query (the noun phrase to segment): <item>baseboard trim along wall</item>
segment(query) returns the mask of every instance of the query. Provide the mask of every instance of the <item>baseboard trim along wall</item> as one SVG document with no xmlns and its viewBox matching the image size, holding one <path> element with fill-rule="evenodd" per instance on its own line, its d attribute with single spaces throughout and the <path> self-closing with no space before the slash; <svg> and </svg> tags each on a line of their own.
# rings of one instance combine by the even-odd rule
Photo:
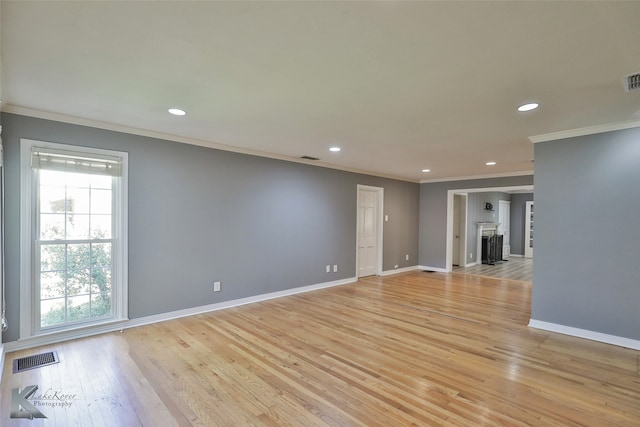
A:
<svg viewBox="0 0 640 427">
<path fill-rule="evenodd" d="M 433 267 L 427 266 L 423 266 L 422 265 L 418 266 L 419 271 L 420 270 L 426 270 L 430 271 L 446 273 L 448 272 L 446 268 Z"/>
<path fill-rule="evenodd" d="M 387 276 L 400 273 L 415 271 L 419 269 L 420 267 L 416 265 L 417 266 L 413 266 L 383 271 L 380 276 Z"/>
<path fill-rule="evenodd" d="M 530 318 L 529 327 L 563 334 L 605 343 L 636 350 L 640 350 L 640 341 L 623 337 L 616 336 L 588 330 L 568 326 L 531 319 Z"/>
<path fill-rule="evenodd" d="M 4 367 L 5 355 L 4 346 L 1 342 L 0 345 L 0 379 L 2 378 L 3 372 L 3 368 Z"/>
<path fill-rule="evenodd" d="M 356 277 L 344 279 L 312 285 L 305 286 L 264 294 L 217 303 L 148 316 L 95 326 L 37 336 L 15 341 L 4 343 L 4 351 L 11 352 L 86 337 L 145 325 L 229 308 L 306 292 L 353 283 L 357 281 Z"/>
</svg>

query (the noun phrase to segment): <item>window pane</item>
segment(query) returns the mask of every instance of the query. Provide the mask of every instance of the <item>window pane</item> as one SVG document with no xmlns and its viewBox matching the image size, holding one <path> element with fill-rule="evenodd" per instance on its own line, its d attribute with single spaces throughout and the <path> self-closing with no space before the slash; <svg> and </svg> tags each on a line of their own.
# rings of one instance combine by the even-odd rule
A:
<svg viewBox="0 0 640 427">
<path fill-rule="evenodd" d="M 112 289 L 111 268 L 97 268 L 92 270 L 91 277 L 91 293 L 97 293 L 110 292 Z"/>
<path fill-rule="evenodd" d="M 91 246 L 91 268 L 102 267 L 111 267 L 111 243 L 93 243 Z"/>
<path fill-rule="evenodd" d="M 40 214 L 40 240 L 59 240 L 64 238 L 65 232 L 65 214 Z"/>
<path fill-rule="evenodd" d="M 70 296 L 80 295 L 89 293 L 90 277 L 88 270 L 69 270 L 67 276 L 67 295 Z"/>
<path fill-rule="evenodd" d="M 39 170 L 39 176 L 41 185 L 58 186 L 63 188 L 66 184 L 66 176 L 65 172 L 45 170 Z"/>
<path fill-rule="evenodd" d="M 91 233 L 90 237 L 93 239 L 108 239 L 112 238 L 112 219 L 111 215 L 91 215 Z"/>
<path fill-rule="evenodd" d="M 71 188 L 71 187 L 67 189 L 67 212 L 71 213 L 82 214 L 90 214 L 90 192 L 89 188 Z"/>
<path fill-rule="evenodd" d="M 89 293 L 90 279 L 90 244 L 69 244 L 67 247 L 67 267 L 68 271 L 67 276 L 67 294 L 72 295 L 85 294 Z"/>
<path fill-rule="evenodd" d="M 40 274 L 40 299 L 46 299 L 60 297 L 64 297 L 66 288 L 65 285 L 65 279 L 63 270 L 56 272 L 48 272 Z"/>
<path fill-rule="evenodd" d="M 113 177 L 109 176 L 101 175 L 92 175 L 90 181 L 92 188 L 109 189 L 109 191 L 112 187 L 113 181 Z"/>
<path fill-rule="evenodd" d="M 91 299 L 91 317 L 96 317 L 111 316 L 111 292 L 101 294 L 93 295 Z"/>
<path fill-rule="evenodd" d="M 65 306 L 65 302 L 64 298 L 59 299 L 47 300 L 41 301 L 41 327 L 51 326 L 62 323 L 66 322 Z"/>
<path fill-rule="evenodd" d="M 53 245 L 42 245 L 40 251 L 40 271 L 65 270 L 65 244 L 55 244 Z"/>
<path fill-rule="evenodd" d="M 62 172 L 66 178 L 66 184 L 68 187 L 85 188 L 89 188 L 91 181 L 92 175 L 88 174 L 68 172 Z"/>
<path fill-rule="evenodd" d="M 90 264 L 90 244 L 86 243 L 87 244 L 67 244 L 67 268 L 72 270 L 85 269 L 89 270 Z"/>
<path fill-rule="evenodd" d="M 86 319 L 90 316 L 90 295 L 79 296 L 71 297 L 67 299 L 67 320 L 68 322 Z"/>
<path fill-rule="evenodd" d="M 112 210 L 112 194 L 111 190 L 91 189 L 91 214 L 111 214 Z"/>
<path fill-rule="evenodd" d="M 72 214 L 67 216 L 67 226 L 66 239 L 70 240 L 89 239 L 90 216 L 83 214 Z"/>
<path fill-rule="evenodd" d="M 59 213 L 65 211 L 65 187 L 43 186 L 40 187 L 40 209 L 42 213 Z"/>
</svg>

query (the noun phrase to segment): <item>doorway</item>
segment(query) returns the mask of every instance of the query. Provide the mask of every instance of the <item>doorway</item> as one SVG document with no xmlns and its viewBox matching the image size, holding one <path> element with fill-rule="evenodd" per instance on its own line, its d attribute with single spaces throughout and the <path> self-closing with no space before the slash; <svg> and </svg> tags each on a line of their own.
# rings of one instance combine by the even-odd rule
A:
<svg viewBox="0 0 640 427">
<path fill-rule="evenodd" d="M 472 193 L 503 192 L 508 193 L 533 193 L 534 185 L 525 185 L 521 186 L 498 187 L 476 188 L 463 188 L 447 190 L 447 208 L 445 268 L 439 270 L 445 272 L 450 272 L 453 270 L 454 236 L 454 200 L 456 195 L 468 195 Z M 458 260 L 461 264 L 460 267 L 467 267 L 466 262 L 470 260 L 475 261 L 477 256 L 475 244 L 466 247 L 463 258 Z M 465 220 L 465 226 L 469 219 L 469 212 Z M 472 223 L 469 225 L 475 227 L 476 224 Z M 467 229 L 467 234 L 470 232 Z M 473 239 L 473 235 L 470 237 Z"/>
<path fill-rule="evenodd" d="M 357 262 L 356 273 L 358 278 L 374 275 L 381 275 L 382 261 L 382 224 L 383 188 L 358 185 L 357 204 L 357 251 L 356 258 Z"/>
</svg>

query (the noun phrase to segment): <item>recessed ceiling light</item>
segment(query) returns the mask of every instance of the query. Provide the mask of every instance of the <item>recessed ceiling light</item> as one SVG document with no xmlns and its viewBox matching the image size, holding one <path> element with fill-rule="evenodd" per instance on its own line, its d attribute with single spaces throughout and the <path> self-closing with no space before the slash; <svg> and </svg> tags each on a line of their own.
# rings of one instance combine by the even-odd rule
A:
<svg viewBox="0 0 640 427">
<path fill-rule="evenodd" d="M 488 166 L 492 166 L 496 165 L 496 162 L 494 161 L 488 161 L 490 162 L 486 162 L 487 167 Z"/>
<path fill-rule="evenodd" d="M 173 115 L 182 116 L 186 115 L 186 112 L 183 110 L 175 108 L 171 108 L 167 110 L 169 111 L 168 112 Z"/>
<path fill-rule="evenodd" d="M 341 148 L 336 146 L 332 146 L 334 147 L 331 147 L 328 149 L 332 152 L 340 152 L 341 150 Z"/>
<path fill-rule="evenodd" d="M 430 172 L 430 169 L 422 169 L 422 172 L 425 173 L 426 173 Z"/>
<path fill-rule="evenodd" d="M 520 106 L 516 109 L 520 112 L 524 112 L 533 110 L 539 107 L 539 104 L 537 103 L 528 103 Z"/>
</svg>

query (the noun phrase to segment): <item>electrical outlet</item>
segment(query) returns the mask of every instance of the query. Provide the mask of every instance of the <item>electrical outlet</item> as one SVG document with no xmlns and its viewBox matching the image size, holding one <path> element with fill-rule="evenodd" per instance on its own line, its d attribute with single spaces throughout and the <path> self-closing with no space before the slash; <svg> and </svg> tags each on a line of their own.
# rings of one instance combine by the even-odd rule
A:
<svg viewBox="0 0 640 427">
<path fill-rule="evenodd" d="M 406 261 L 409 261 L 409 254 L 406 254 L 406 258 L 405 256 Z"/>
<path fill-rule="evenodd" d="M 338 271 L 338 265 L 334 265 L 333 267 L 333 271 L 334 273 Z"/>
<path fill-rule="evenodd" d="M 469 258 L 472 259 L 473 257 L 473 253 L 470 253 Z"/>
<path fill-rule="evenodd" d="M 331 269 L 330 265 L 326 265 L 326 271 L 328 274 L 331 270 Z"/>
<path fill-rule="evenodd" d="M 220 292 L 221 290 L 221 283 L 220 281 L 216 281 L 215 283 L 214 281 L 213 291 L 216 292 Z"/>
</svg>

